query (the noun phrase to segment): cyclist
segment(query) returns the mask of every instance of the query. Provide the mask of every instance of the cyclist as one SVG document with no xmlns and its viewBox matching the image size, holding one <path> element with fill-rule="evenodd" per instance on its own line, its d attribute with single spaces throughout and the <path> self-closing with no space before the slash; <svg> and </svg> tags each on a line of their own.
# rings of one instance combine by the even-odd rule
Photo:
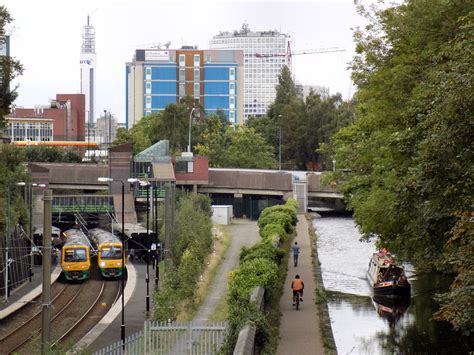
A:
<svg viewBox="0 0 474 355">
<path fill-rule="evenodd" d="M 300 248 L 297 242 L 296 241 L 292 247 L 293 257 L 294 262 L 294 266 L 297 267 L 298 261 L 298 257 L 300 252 Z"/>
<path fill-rule="evenodd" d="M 291 284 L 291 288 L 293 291 L 293 306 L 295 306 L 295 301 L 299 294 L 300 299 L 301 303 L 303 300 L 302 295 L 303 297 L 304 283 L 302 279 L 301 279 L 299 274 L 297 274 L 293 280 Z"/>
</svg>

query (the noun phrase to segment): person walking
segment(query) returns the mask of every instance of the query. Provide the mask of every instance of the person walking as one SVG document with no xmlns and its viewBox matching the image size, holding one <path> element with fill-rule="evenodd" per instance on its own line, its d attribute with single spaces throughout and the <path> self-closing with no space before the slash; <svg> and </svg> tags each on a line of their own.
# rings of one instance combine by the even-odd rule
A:
<svg viewBox="0 0 474 355">
<path fill-rule="evenodd" d="M 300 248 L 297 242 L 294 242 L 294 245 L 292 247 L 293 256 L 294 266 L 297 267 L 298 261 L 298 257 L 300 252 Z"/>
</svg>

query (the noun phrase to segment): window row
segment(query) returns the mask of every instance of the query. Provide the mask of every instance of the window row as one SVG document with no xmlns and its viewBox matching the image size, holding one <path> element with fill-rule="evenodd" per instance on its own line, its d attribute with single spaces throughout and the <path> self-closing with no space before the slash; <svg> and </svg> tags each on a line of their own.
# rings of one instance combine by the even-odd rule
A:
<svg viewBox="0 0 474 355">
<path fill-rule="evenodd" d="M 7 126 L 6 132 L 13 140 L 18 141 L 53 141 L 53 123 L 32 123 L 14 122 L 16 123 L 9 122 Z"/>
</svg>

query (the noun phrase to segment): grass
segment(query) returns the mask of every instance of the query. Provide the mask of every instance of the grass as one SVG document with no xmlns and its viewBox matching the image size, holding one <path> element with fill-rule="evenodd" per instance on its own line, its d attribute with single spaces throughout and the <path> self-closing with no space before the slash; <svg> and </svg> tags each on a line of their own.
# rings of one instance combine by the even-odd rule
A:
<svg viewBox="0 0 474 355">
<path fill-rule="evenodd" d="M 206 266 L 200 280 L 197 285 L 197 288 L 194 299 L 193 299 L 182 306 L 182 310 L 176 320 L 192 320 L 196 315 L 204 301 L 209 294 L 210 288 L 224 259 L 231 242 L 230 234 L 226 226 L 223 225 L 213 226 L 214 240 L 214 249 L 206 261 Z M 224 317 L 225 320 L 227 316 L 227 307 L 222 307 L 221 303 L 215 313 L 219 311 L 222 315 L 212 315 L 212 317 Z M 226 302 L 225 301 L 225 296 L 220 303 Z M 215 318 L 211 320 L 223 320 Z M 223 309 L 219 309 L 220 306 Z"/>
</svg>

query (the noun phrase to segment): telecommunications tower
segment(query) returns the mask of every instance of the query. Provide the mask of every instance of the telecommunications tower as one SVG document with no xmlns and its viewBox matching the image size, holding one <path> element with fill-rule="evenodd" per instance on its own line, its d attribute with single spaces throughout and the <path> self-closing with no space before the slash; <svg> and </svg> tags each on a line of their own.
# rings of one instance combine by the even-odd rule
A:
<svg viewBox="0 0 474 355">
<path fill-rule="evenodd" d="M 82 34 L 82 48 L 80 57 L 81 93 L 85 94 L 86 114 L 86 123 L 88 128 L 93 127 L 95 114 L 95 76 L 96 64 L 95 41 L 95 29 L 90 23 L 90 17 L 88 14 L 87 19 L 87 24 L 83 27 Z"/>
</svg>

